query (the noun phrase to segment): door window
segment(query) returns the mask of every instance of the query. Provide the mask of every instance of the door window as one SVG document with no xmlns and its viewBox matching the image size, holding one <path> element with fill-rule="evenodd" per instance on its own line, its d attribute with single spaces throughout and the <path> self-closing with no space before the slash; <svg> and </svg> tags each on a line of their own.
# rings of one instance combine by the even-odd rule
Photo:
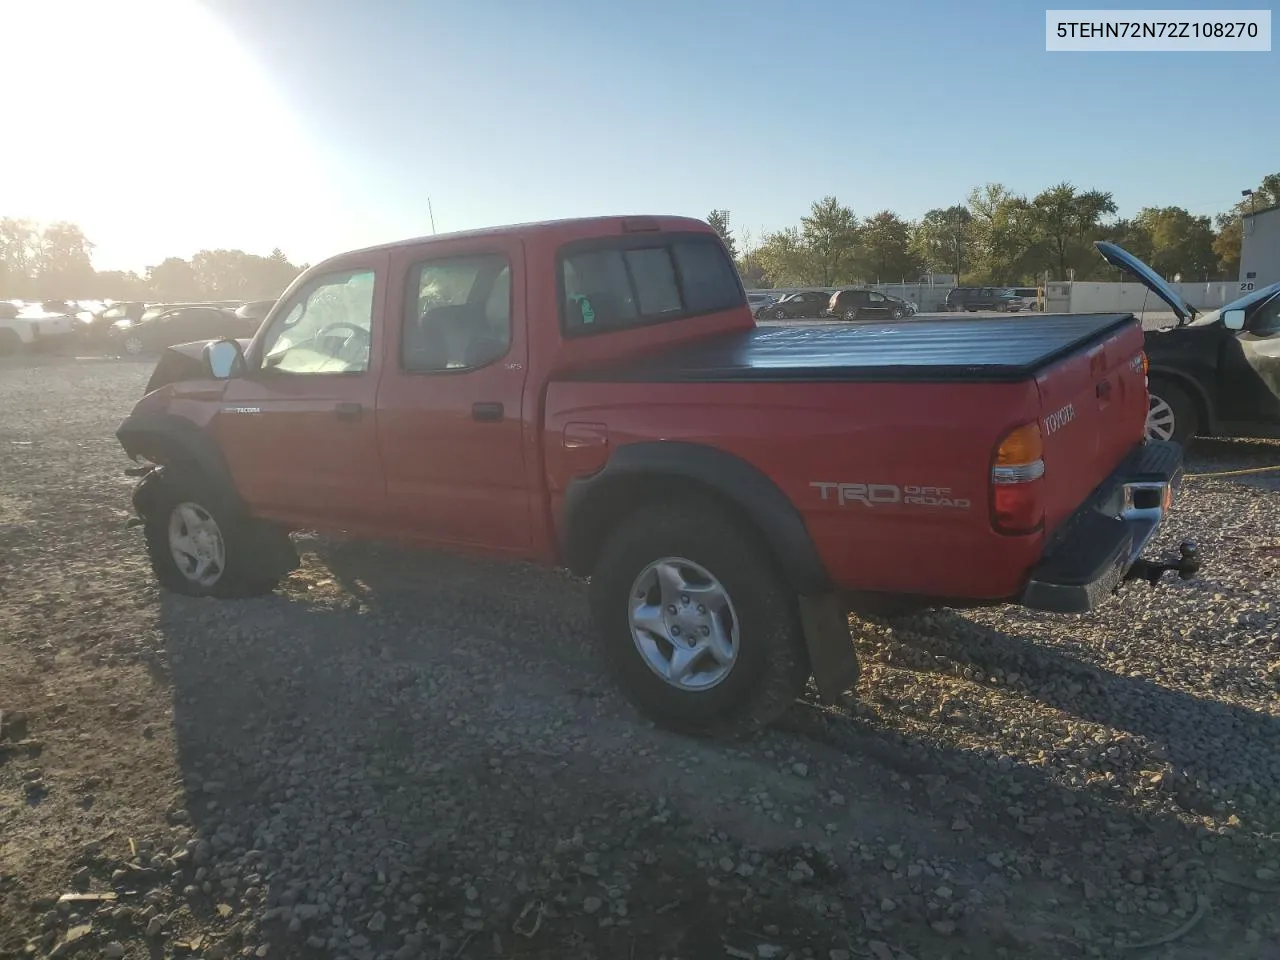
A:
<svg viewBox="0 0 1280 960">
<path fill-rule="evenodd" d="M 262 369 L 296 374 L 360 373 L 369 370 L 372 344 L 372 319 L 375 276 L 373 270 L 357 270 L 328 275 L 320 278 L 299 295 L 287 309 L 279 312 L 264 335 Z"/>
<path fill-rule="evenodd" d="M 402 339 L 402 365 L 407 372 L 428 373 L 476 369 L 487 365 L 507 354 L 511 344 L 511 272 L 507 257 L 499 253 L 429 260 L 410 270 Z"/>
<path fill-rule="evenodd" d="M 886 298 L 884 295 L 874 292 L 869 293 L 869 298 L 872 304 L 881 305 L 886 302 Z"/>
<path fill-rule="evenodd" d="M 1259 337 L 1268 337 L 1280 334 L 1280 295 L 1276 295 L 1255 314 L 1250 324 L 1250 332 Z"/>
<path fill-rule="evenodd" d="M 676 239 L 639 242 L 595 242 L 563 254 L 561 272 L 563 287 L 562 315 L 565 332 L 574 335 L 696 315 L 741 306 L 747 303 L 738 276 L 718 239 L 694 236 Z"/>
</svg>

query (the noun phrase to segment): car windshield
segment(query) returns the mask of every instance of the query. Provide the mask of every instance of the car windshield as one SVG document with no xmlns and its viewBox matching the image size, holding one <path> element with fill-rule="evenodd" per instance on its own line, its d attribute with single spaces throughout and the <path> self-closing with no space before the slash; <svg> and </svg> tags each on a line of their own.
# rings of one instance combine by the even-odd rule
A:
<svg viewBox="0 0 1280 960">
<path fill-rule="evenodd" d="M 1222 313 L 1228 310 L 1239 309 L 1246 309 L 1255 303 L 1268 298 L 1280 292 L 1280 281 L 1252 292 L 1215 310 L 1199 315 L 1188 326 L 1207 326 L 1217 323 Z"/>
</svg>

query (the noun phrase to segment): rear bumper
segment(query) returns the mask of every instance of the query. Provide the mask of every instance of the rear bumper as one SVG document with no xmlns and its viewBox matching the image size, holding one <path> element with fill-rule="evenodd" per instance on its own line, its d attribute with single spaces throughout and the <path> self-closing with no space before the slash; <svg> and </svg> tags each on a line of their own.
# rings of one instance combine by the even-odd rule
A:
<svg viewBox="0 0 1280 960">
<path fill-rule="evenodd" d="M 1182 476 L 1182 448 L 1173 442 L 1149 441 L 1137 448 L 1074 515 L 1056 532 L 1020 598 L 1021 605 L 1050 612 L 1079 613 L 1097 608 L 1127 579 L 1142 576 L 1155 582 L 1164 571 L 1173 569 L 1188 577 L 1199 568 L 1193 545 L 1185 545 L 1180 563 L 1154 564 L 1140 558 L 1153 539 L 1174 501 Z"/>
</svg>

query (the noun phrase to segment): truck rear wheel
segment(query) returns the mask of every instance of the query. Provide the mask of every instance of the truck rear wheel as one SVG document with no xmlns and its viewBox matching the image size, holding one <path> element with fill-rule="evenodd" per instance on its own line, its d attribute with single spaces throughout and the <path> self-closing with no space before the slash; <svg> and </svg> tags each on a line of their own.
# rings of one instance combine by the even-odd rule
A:
<svg viewBox="0 0 1280 960">
<path fill-rule="evenodd" d="M 208 484 L 192 478 L 167 475 L 144 479 L 160 485 L 147 499 L 147 507 L 142 519 L 149 561 L 160 585 L 171 592 L 197 597 L 242 598 L 270 594 L 281 578 L 265 573 L 260 560 L 270 551 L 264 549 L 263 537 L 284 537 L 288 534 L 270 528 L 260 521 L 239 517 L 225 506 L 225 500 Z"/>
<path fill-rule="evenodd" d="M 713 504 L 686 502 L 643 508 L 615 528 L 599 556 L 591 582 L 592 611 L 609 663 L 620 686 L 639 710 L 657 724 L 686 734 L 750 736 L 783 714 L 805 687 L 809 673 L 797 606 L 766 551 L 731 518 Z"/>
</svg>

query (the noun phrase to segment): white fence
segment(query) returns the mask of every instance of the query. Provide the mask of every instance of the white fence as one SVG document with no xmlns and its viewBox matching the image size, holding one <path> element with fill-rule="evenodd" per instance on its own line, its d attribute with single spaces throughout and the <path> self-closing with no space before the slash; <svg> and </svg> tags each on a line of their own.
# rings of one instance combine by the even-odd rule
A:
<svg viewBox="0 0 1280 960">
<path fill-rule="evenodd" d="M 1136 282 L 1051 282 L 1046 289 L 1046 309 L 1053 312 L 1079 313 L 1161 311 L 1168 309 L 1164 302 L 1144 285 Z M 1215 281 L 1206 283 L 1170 283 L 1169 286 L 1191 305 L 1202 311 L 1216 309 L 1244 295 L 1237 281 Z"/>
</svg>

